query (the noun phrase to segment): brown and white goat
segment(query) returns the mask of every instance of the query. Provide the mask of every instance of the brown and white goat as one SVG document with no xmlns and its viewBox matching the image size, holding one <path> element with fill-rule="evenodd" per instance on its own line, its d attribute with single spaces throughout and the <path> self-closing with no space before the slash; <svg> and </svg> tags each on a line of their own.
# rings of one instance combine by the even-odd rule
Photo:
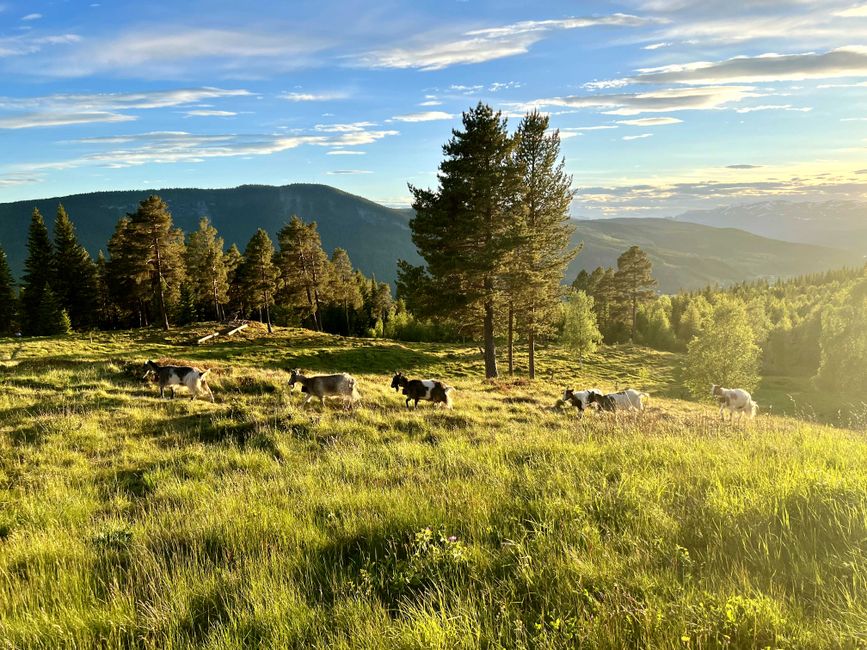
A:
<svg viewBox="0 0 867 650">
<path fill-rule="evenodd" d="M 211 369 L 202 370 L 192 367 L 184 366 L 162 365 L 150 360 L 145 363 L 146 372 L 143 378 L 145 379 L 152 374 L 156 375 L 160 391 L 160 397 L 163 398 L 166 386 L 170 391 L 170 398 L 174 399 L 174 386 L 178 385 L 187 387 L 191 395 L 191 400 L 195 400 L 200 393 L 206 393 L 214 403 L 214 396 L 207 382 L 207 377 Z"/>
</svg>

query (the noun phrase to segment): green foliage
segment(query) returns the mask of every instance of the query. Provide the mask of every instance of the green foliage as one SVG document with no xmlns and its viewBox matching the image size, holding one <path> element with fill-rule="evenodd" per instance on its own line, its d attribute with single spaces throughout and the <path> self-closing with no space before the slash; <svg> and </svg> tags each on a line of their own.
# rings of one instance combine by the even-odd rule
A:
<svg viewBox="0 0 867 650">
<path fill-rule="evenodd" d="M 725 300 L 717 304 L 709 321 L 698 335 L 689 343 L 684 372 L 684 382 L 694 397 L 709 397 L 711 385 L 716 384 L 731 388 L 755 389 L 759 382 L 759 362 L 761 351 L 755 341 L 755 334 L 751 328 L 748 315 L 743 303 L 736 300 Z"/>
<path fill-rule="evenodd" d="M 602 336 L 598 329 L 596 317 L 593 308 L 593 299 L 584 292 L 572 290 L 562 307 L 563 325 L 560 340 L 561 344 L 576 354 L 581 361 L 586 356 L 594 353 L 602 341 Z"/>
<path fill-rule="evenodd" d="M 243 256 L 244 261 L 240 271 L 242 291 L 248 304 L 252 307 L 264 311 L 264 316 L 269 332 L 272 328 L 270 316 L 270 308 L 272 303 L 278 275 L 278 270 L 274 262 L 274 248 L 271 240 L 266 231 L 260 228 L 247 245 Z"/>
<path fill-rule="evenodd" d="M 223 320 L 223 307 L 228 300 L 229 283 L 228 278 L 228 269 L 226 264 L 223 239 L 218 236 L 217 231 L 204 216 L 200 221 L 198 230 L 190 234 L 185 252 L 186 274 L 187 280 L 190 284 L 192 296 L 198 307 L 208 306 L 206 313 L 210 312 L 216 320 Z"/>
<path fill-rule="evenodd" d="M 617 310 L 613 316 L 613 320 L 629 324 L 630 340 L 634 341 L 636 336 L 636 321 L 639 307 L 651 301 L 656 296 L 655 287 L 659 286 L 652 274 L 652 264 L 646 253 L 638 246 L 634 245 L 617 258 L 617 267 L 613 279 L 616 298 L 615 303 Z"/>
<path fill-rule="evenodd" d="M 817 386 L 862 394 L 867 388 L 867 308 L 867 278 L 863 278 L 851 287 L 838 293 L 831 304 L 821 312 L 821 334 L 819 340 L 821 351 L 821 360 L 816 379 Z"/>
<path fill-rule="evenodd" d="M 44 304 L 55 280 L 53 251 L 47 228 L 39 211 L 35 208 L 31 217 L 27 248 L 28 252 L 22 284 L 21 299 L 21 320 L 22 332 L 26 335 L 42 335 L 54 333 L 56 328 L 60 310 L 53 295 L 50 304 Z M 52 306 L 56 310 L 49 313 L 50 323 L 43 323 L 42 316 L 49 312 Z"/>
</svg>

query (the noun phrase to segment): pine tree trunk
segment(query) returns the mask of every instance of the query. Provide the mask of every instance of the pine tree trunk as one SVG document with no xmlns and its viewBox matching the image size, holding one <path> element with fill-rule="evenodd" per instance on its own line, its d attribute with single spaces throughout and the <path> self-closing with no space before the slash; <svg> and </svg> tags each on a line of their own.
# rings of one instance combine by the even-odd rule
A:
<svg viewBox="0 0 867 650">
<path fill-rule="evenodd" d="M 514 374 L 513 353 L 514 315 L 514 309 L 513 304 L 510 300 L 508 314 L 508 373 L 511 378 Z"/>
<path fill-rule="evenodd" d="M 164 330 L 169 331 L 169 324 L 164 299 L 163 280 L 161 264 L 160 248 L 157 240 L 155 238 L 154 244 L 156 259 L 156 264 L 158 291 L 158 302 L 163 323 Z"/>
<path fill-rule="evenodd" d="M 484 346 L 485 366 L 486 378 L 490 379 L 498 377 L 496 358 L 496 353 L 494 335 L 494 308 L 493 299 L 489 298 L 485 303 L 484 308 L 484 319 L 483 326 Z"/>
<path fill-rule="evenodd" d="M 630 342 L 634 343 L 636 327 L 637 303 L 637 298 L 633 295 L 632 301 L 631 320 L 631 327 Z"/>
<path fill-rule="evenodd" d="M 535 335 L 532 326 L 528 333 L 528 350 L 529 358 L 528 363 L 529 379 L 535 379 Z"/>
</svg>

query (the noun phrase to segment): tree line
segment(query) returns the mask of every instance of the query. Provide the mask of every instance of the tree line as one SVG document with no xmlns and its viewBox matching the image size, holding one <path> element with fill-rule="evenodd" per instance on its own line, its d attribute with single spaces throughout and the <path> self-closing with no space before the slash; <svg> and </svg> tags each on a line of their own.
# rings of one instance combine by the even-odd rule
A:
<svg viewBox="0 0 867 650">
<path fill-rule="evenodd" d="M 20 332 L 25 335 L 48 335 L 95 328 L 111 329 L 155 325 L 168 329 L 172 323 L 185 324 L 197 321 L 257 317 L 271 330 L 272 323 L 304 325 L 313 329 L 335 333 L 380 336 L 400 334 L 394 327 L 413 325 L 402 304 L 393 300 L 390 285 L 367 277 L 354 267 L 345 249 L 335 248 L 330 257 L 323 250 L 315 221 L 307 224 L 295 215 L 278 231 L 276 247 L 267 232 L 259 228 L 242 253 L 235 244 L 227 248 L 218 232 L 206 217 L 201 219 L 197 230 L 187 235 L 174 226 L 168 206 L 156 195 L 141 202 L 136 212 L 120 218 L 106 247 L 107 258 L 101 250 L 95 262 L 77 239 L 73 223 L 62 205 L 58 206 L 52 239 L 40 211 L 34 209 L 29 228 L 26 260 L 21 283 L 17 289 L 4 253 L 0 248 L 0 333 Z"/>
</svg>

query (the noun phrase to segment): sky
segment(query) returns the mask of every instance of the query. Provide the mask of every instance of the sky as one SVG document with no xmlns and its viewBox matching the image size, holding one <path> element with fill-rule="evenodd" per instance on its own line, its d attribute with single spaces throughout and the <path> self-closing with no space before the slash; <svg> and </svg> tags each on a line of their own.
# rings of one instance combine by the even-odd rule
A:
<svg viewBox="0 0 867 650">
<path fill-rule="evenodd" d="M 482 100 L 503 112 L 513 130 L 527 110 L 549 113 L 575 188 L 574 216 L 673 216 L 685 210 L 775 199 L 808 200 L 867 199 L 867 3 L 848 0 L 623 0 L 619 2 L 438 0 L 364 2 L 360 0 L 223 2 L 71 0 L 17 2 L 0 0 L 0 202 L 104 190 L 180 187 L 232 187 L 244 184 L 324 183 L 394 207 L 410 204 L 408 184 L 434 188 L 443 146 L 467 109 Z"/>
</svg>

